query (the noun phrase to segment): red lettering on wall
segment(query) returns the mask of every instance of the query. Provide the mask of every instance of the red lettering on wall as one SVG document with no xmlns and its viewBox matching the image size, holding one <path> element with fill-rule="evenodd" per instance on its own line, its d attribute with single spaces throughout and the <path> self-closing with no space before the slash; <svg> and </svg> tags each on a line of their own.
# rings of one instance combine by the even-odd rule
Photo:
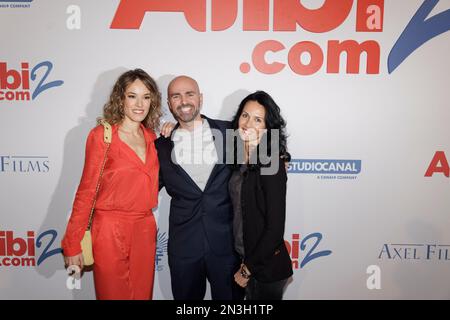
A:
<svg viewBox="0 0 450 320">
<path fill-rule="evenodd" d="M 327 73 L 340 73 L 340 59 L 343 52 L 346 52 L 347 62 L 346 74 L 356 74 L 360 72 L 360 64 L 362 53 L 365 52 L 367 57 L 366 66 L 366 72 L 369 74 L 378 74 L 380 62 L 380 49 L 379 44 L 375 41 L 367 41 L 360 44 L 353 40 L 348 40 L 341 42 L 337 40 L 328 41 L 327 66 Z M 302 75 L 311 75 L 319 71 L 324 63 L 324 55 L 323 51 L 319 45 L 310 41 L 301 41 L 292 46 L 288 53 L 288 62 L 291 70 L 297 74 Z M 252 57 L 253 64 L 258 71 L 267 74 L 274 74 L 284 70 L 285 64 L 277 61 L 270 63 L 267 62 L 266 57 L 267 52 L 278 52 L 284 50 L 285 46 L 281 42 L 274 40 L 267 40 L 260 43 L 255 47 Z M 241 64 L 241 72 L 246 73 L 249 71 L 247 65 Z M 307 64 L 302 58 L 304 54 L 309 54 L 310 60 Z"/>
<path fill-rule="evenodd" d="M 323 63 L 324 56 L 322 50 L 318 45 L 313 42 L 308 41 L 304 41 L 296 44 L 290 49 L 288 56 L 289 65 L 292 70 L 296 73 L 300 75 L 311 75 L 317 72 L 321 67 Z M 301 60 L 301 56 L 306 52 L 308 52 L 310 57 L 310 62 L 307 64 L 303 64 Z"/>
<path fill-rule="evenodd" d="M 299 0 L 274 0 L 274 23 L 273 25 L 274 31 L 296 31 L 296 24 L 300 25 L 305 30 L 316 33 L 323 33 L 333 30 L 342 24 L 350 13 L 353 4 L 353 0 L 326 0 L 321 8 L 311 10 L 304 7 Z"/>
<path fill-rule="evenodd" d="M 269 31 L 269 0 L 245 0 L 244 2 L 243 31 Z"/>
<path fill-rule="evenodd" d="M 269 31 L 269 0 L 244 0 L 243 5 L 243 31 Z M 238 4 L 237 0 L 212 0 L 212 31 L 223 31 L 233 26 L 237 18 L 238 10 Z"/>
<path fill-rule="evenodd" d="M 347 56 L 347 73 L 358 74 L 360 67 L 360 60 L 362 52 L 366 52 L 367 58 L 367 65 L 366 70 L 367 74 L 379 74 L 380 56 L 380 45 L 375 41 L 366 41 L 360 44 L 353 40 L 347 40 L 342 42 L 335 40 L 328 41 L 328 53 L 327 58 L 328 62 L 327 67 L 327 73 L 339 73 L 339 66 L 341 54 L 345 51 Z"/>
<path fill-rule="evenodd" d="M 25 254 L 27 250 L 27 244 L 25 240 L 21 238 L 14 238 L 13 236 L 13 232 L 11 231 L 6 231 L 6 244 L 7 244 L 6 248 L 6 252 L 8 256 L 21 256 Z"/>
<path fill-rule="evenodd" d="M 437 151 L 434 156 L 425 174 L 425 177 L 430 177 L 435 173 L 443 173 L 446 177 L 450 177 L 450 167 L 444 152 L 442 151 Z"/>
<path fill-rule="evenodd" d="M 14 70 L 15 69 L 8 70 L 7 63 L 2 61 L 0 64 L 0 89 L 5 89 L 14 90 L 20 88 L 25 89 L 29 89 L 29 63 L 21 63 L 22 71 Z"/>
<path fill-rule="evenodd" d="M 384 9 L 384 0 L 358 0 L 357 6 L 356 25 L 356 32 L 379 32 L 383 31 Z"/>
<path fill-rule="evenodd" d="M 111 24 L 111 29 L 139 29 L 141 25 L 146 12 L 183 12 L 187 21 L 192 28 L 198 31 L 202 32 L 206 31 L 206 4 L 205 0 L 192 0 L 188 1 L 184 0 L 121 0 L 115 15 Z"/>
<path fill-rule="evenodd" d="M 226 30 L 234 24 L 237 17 L 238 8 L 237 4 L 237 0 L 212 0 L 212 23 L 211 27 L 213 31 L 219 31 Z"/>
<path fill-rule="evenodd" d="M 277 62 L 267 63 L 265 56 L 267 52 L 277 52 L 286 49 L 284 45 L 278 41 L 274 40 L 268 40 L 260 43 L 256 46 L 253 52 L 252 58 L 253 64 L 258 71 L 267 74 L 274 74 L 280 72 L 285 66 L 285 64 Z"/>
<path fill-rule="evenodd" d="M 301 0 L 274 0 L 273 31 L 296 31 L 297 25 L 308 31 L 316 33 L 323 33 L 336 29 L 346 20 L 353 6 L 353 0 L 325 0 L 322 6 L 316 9 L 309 9 L 302 5 Z M 206 31 L 206 0 L 121 0 L 110 27 L 114 29 L 139 29 L 147 12 L 183 12 L 187 21 L 192 28 L 202 32 Z M 382 31 L 384 8 L 384 0 L 358 0 L 357 13 L 357 31 L 369 32 Z M 243 0 L 243 31 L 269 31 L 269 14 L 270 0 Z M 236 21 L 238 10 L 238 0 L 212 0 L 212 31 L 221 31 L 230 28 Z"/>
</svg>

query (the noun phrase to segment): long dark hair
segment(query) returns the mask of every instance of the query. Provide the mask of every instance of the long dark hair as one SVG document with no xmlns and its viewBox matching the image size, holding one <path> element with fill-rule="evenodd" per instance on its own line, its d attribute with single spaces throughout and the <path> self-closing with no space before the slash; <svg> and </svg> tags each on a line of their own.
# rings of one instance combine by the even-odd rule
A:
<svg viewBox="0 0 450 320">
<path fill-rule="evenodd" d="M 281 115 L 281 111 L 280 108 L 269 94 L 264 91 L 257 91 L 251 94 L 250 94 L 242 100 L 232 121 L 232 126 L 233 130 L 237 130 L 239 127 L 239 120 L 246 104 L 251 101 L 259 102 L 258 103 L 265 108 L 265 119 L 264 119 L 266 128 L 268 155 L 271 156 L 271 129 L 279 129 L 279 135 L 278 143 L 279 149 L 279 156 L 285 160 L 283 161 L 290 161 L 290 155 L 287 151 L 287 136 L 285 130 L 286 122 Z M 238 141 L 235 140 L 233 144 L 234 146 L 234 162 L 231 166 L 235 168 L 240 165 L 238 164 L 236 159 L 237 153 L 237 145 Z M 259 151 L 258 156 L 257 163 L 254 167 L 262 166 L 259 160 Z M 236 139 L 240 141 L 240 138 Z"/>
</svg>

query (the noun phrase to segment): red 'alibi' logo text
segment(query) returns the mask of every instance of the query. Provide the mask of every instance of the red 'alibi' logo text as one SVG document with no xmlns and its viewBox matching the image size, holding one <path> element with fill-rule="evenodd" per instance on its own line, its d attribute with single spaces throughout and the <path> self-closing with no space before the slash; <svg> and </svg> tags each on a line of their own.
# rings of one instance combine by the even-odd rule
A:
<svg viewBox="0 0 450 320">
<path fill-rule="evenodd" d="M 378 74 L 380 62 L 380 46 L 375 40 L 368 40 L 361 43 L 350 39 L 328 41 L 327 50 L 323 50 L 318 44 L 310 41 L 300 41 L 293 45 L 289 44 L 288 61 L 281 61 L 277 54 L 286 49 L 285 45 L 277 40 L 267 39 L 256 46 L 252 54 L 253 65 L 257 71 L 267 74 L 278 73 L 288 65 L 293 72 L 300 75 L 310 75 L 315 73 L 325 64 L 327 73 L 339 73 L 339 61 L 343 52 L 347 53 L 347 73 L 359 73 L 359 69 L 362 52 L 366 52 L 366 74 Z M 270 31 L 270 24 L 272 20 L 272 32 L 296 32 L 298 26 L 307 31 L 314 33 L 322 33 L 334 30 L 345 22 L 353 8 L 354 0 L 324 0 L 320 8 L 312 9 L 307 8 L 298 0 L 243 0 L 242 31 Z M 433 15 L 431 13 L 441 0 L 425 0 L 403 31 L 388 55 L 388 72 L 392 73 L 405 59 L 429 40 L 450 30 L 450 9 Z M 194 29 L 200 32 L 206 32 L 206 0 L 121 0 L 110 27 L 114 29 L 139 29 L 147 12 L 183 12 L 188 24 Z M 384 20 L 384 0 L 357 0 L 355 32 L 382 32 Z M 238 8 L 238 0 L 211 0 L 211 31 L 223 31 L 234 25 L 237 18 Z M 239 66 L 242 73 L 250 72 L 251 64 L 244 62 Z M 269 63 L 265 53 L 275 53 L 274 63 Z M 273 2 L 273 17 L 270 16 L 270 6 Z M 304 62 L 303 55 L 309 56 L 309 62 Z M 327 52 L 327 62 L 323 52 Z"/>
<path fill-rule="evenodd" d="M 273 23 L 273 31 L 288 31 L 295 32 L 297 25 L 310 32 L 321 33 L 332 31 L 341 25 L 347 18 L 353 6 L 353 0 L 325 0 L 324 4 L 318 9 L 309 9 L 303 6 L 299 0 L 274 0 Z M 183 12 L 188 23 L 195 30 L 201 32 L 206 31 L 206 0 L 121 0 L 111 25 L 111 29 L 139 29 L 145 16 L 146 12 Z M 358 0 L 356 31 L 361 32 L 380 32 L 383 28 L 383 18 L 384 0 Z M 243 0 L 243 31 L 269 31 L 269 0 Z M 212 0 L 211 12 L 212 24 L 212 31 L 223 31 L 233 26 L 237 18 L 238 0 Z"/>
<path fill-rule="evenodd" d="M 257 44 L 252 52 L 251 63 L 243 62 L 240 66 L 240 72 L 245 73 L 250 72 L 252 66 L 259 72 L 267 74 L 275 74 L 280 72 L 288 66 L 295 73 L 299 75 L 311 75 L 316 73 L 326 64 L 326 73 L 339 73 L 341 55 L 345 52 L 347 60 L 346 72 L 350 74 L 360 74 L 360 61 L 364 51 L 366 55 L 366 74 L 379 74 L 380 58 L 380 45 L 374 40 L 368 40 L 361 43 L 351 39 L 328 41 L 326 51 L 312 41 L 301 41 L 287 46 L 279 41 L 268 39 Z M 270 16 L 270 0 L 243 0 L 242 31 L 270 31 L 270 19 L 272 19 L 274 32 L 296 32 L 298 26 L 307 31 L 314 33 L 323 33 L 332 31 L 342 25 L 347 19 L 353 7 L 354 0 L 325 0 L 322 6 L 316 9 L 308 9 L 298 0 L 273 0 L 273 17 Z M 206 32 L 206 0 L 121 0 L 111 25 L 111 29 L 139 29 L 147 12 L 183 12 L 188 24 L 197 31 Z M 355 32 L 383 32 L 384 0 L 357 0 Z M 211 11 L 211 25 L 212 31 L 222 31 L 228 29 L 234 25 L 238 15 L 238 0 L 212 0 Z M 287 53 L 287 61 L 282 61 L 280 56 Z M 309 55 L 309 62 L 302 58 Z M 268 60 L 267 55 L 275 56 Z"/>
</svg>

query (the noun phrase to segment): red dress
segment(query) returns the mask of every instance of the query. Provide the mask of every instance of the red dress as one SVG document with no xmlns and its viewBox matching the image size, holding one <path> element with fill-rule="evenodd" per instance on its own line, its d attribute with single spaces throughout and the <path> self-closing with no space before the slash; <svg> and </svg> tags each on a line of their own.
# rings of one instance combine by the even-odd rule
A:
<svg viewBox="0 0 450 320">
<path fill-rule="evenodd" d="M 113 125 L 112 141 L 108 154 L 99 192 L 97 198 L 92 228 L 92 235 L 94 259 L 94 280 L 97 299 L 152 299 L 156 246 L 156 224 L 151 210 L 157 206 L 158 196 L 158 180 L 159 164 L 154 142 L 156 136 L 154 132 L 141 125 L 146 143 L 146 159 L 145 164 L 128 145 L 119 138 L 117 125 Z M 85 161 L 82 177 L 74 200 L 73 209 L 62 243 L 64 256 L 73 256 L 81 253 L 80 242 L 86 229 L 106 146 L 103 140 L 103 125 L 92 129 L 87 139 Z"/>
</svg>

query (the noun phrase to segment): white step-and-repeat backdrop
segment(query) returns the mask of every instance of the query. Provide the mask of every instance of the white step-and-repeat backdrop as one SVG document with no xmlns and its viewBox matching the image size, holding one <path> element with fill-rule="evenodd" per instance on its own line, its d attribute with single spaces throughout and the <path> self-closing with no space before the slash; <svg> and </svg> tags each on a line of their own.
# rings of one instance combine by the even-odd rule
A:
<svg viewBox="0 0 450 320">
<path fill-rule="evenodd" d="M 85 140 L 104 104 L 117 77 L 127 69 L 142 67 L 158 81 L 165 101 L 167 84 L 175 75 L 186 74 L 197 79 L 204 95 L 203 113 L 213 118 L 230 119 L 242 98 L 258 89 L 268 91 L 279 104 L 287 121 L 289 149 L 294 158 L 289 170 L 287 218 L 285 237 L 294 265 L 294 276 L 285 293 L 285 299 L 381 299 L 450 298 L 450 125 L 449 79 L 450 67 L 450 0 L 62 0 L 1 1 L 0 6 L 1 45 L 0 54 L 0 299 L 94 299 L 92 273 L 86 273 L 80 281 L 68 281 L 59 248 L 83 165 Z M 172 299 L 167 258 L 169 196 L 162 190 L 156 215 L 159 226 L 155 289 L 155 299 Z M 165 119 L 172 118 L 164 102 Z"/>
</svg>

